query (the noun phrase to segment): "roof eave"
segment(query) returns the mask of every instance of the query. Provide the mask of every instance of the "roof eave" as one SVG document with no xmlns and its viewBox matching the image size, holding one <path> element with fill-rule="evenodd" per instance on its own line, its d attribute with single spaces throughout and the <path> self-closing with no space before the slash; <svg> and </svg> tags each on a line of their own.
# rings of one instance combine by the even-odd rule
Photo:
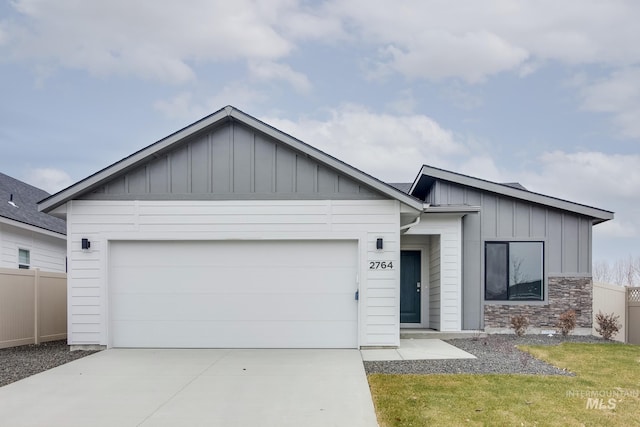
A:
<svg viewBox="0 0 640 427">
<path fill-rule="evenodd" d="M 522 200 L 576 213 L 593 218 L 595 224 L 613 219 L 614 213 L 609 211 L 561 199 L 529 191 L 522 190 L 512 187 L 456 173 L 425 165 L 423 165 L 420 176 L 428 176 L 466 186 L 507 196 Z"/>
<path fill-rule="evenodd" d="M 2 216 L 0 216 L 0 222 L 9 225 L 26 230 L 43 234 L 49 236 L 66 240 L 66 234 L 31 224 L 13 219 Z"/>
</svg>

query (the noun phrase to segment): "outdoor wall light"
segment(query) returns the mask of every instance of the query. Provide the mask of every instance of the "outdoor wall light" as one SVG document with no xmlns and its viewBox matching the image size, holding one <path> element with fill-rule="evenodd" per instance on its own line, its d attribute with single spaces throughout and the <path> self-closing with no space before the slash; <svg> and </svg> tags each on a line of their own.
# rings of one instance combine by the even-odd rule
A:
<svg viewBox="0 0 640 427">
<path fill-rule="evenodd" d="M 91 243 L 90 245 L 90 241 L 86 238 L 82 238 L 81 242 L 81 246 L 83 250 L 86 250 L 90 249 Z"/>
<path fill-rule="evenodd" d="M 377 238 L 376 245 L 376 249 L 378 250 L 382 250 L 383 248 L 383 239 L 381 238 Z"/>
</svg>

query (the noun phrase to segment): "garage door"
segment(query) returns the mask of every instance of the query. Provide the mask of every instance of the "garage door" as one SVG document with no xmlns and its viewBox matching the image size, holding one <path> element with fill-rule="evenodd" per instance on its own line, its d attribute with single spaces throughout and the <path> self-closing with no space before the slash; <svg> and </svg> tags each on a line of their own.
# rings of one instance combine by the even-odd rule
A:
<svg viewBox="0 0 640 427">
<path fill-rule="evenodd" d="M 357 267 L 357 244 L 353 241 L 123 241 L 111 243 L 109 266 L 109 303 L 111 344 L 116 347 L 237 348 L 357 348 L 357 302 L 355 298 Z"/>
</svg>

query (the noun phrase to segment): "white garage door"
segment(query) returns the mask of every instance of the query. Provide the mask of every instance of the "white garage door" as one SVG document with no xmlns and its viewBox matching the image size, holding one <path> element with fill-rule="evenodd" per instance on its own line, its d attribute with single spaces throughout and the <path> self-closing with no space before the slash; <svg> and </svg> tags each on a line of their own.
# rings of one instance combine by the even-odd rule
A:
<svg viewBox="0 0 640 427">
<path fill-rule="evenodd" d="M 116 347 L 238 348 L 357 348 L 357 304 L 355 300 L 357 265 L 357 243 L 352 241 L 124 241 L 111 243 L 109 266 L 109 303 L 111 344 Z"/>
</svg>

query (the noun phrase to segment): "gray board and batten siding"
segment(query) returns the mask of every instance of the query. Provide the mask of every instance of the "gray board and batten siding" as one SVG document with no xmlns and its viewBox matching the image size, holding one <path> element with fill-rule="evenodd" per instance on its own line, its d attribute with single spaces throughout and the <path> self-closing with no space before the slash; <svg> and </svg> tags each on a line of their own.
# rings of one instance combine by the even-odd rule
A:
<svg viewBox="0 0 640 427">
<path fill-rule="evenodd" d="M 426 199 L 434 205 L 446 206 L 467 205 L 480 207 L 479 212 L 467 213 L 463 218 L 463 329 L 482 329 L 482 316 L 484 281 L 483 255 L 485 242 L 502 240 L 543 241 L 545 254 L 545 284 L 549 277 L 586 277 L 591 275 L 591 249 L 593 219 L 587 216 L 517 199 L 483 190 L 471 188 L 452 182 L 436 180 L 431 187 Z"/>
<path fill-rule="evenodd" d="M 299 199 L 385 199 L 389 198 L 345 175 L 319 163 L 304 153 L 298 152 L 273 138 L 236 121 L 227 121 L 218 126 L 206 129 L 171 147 L 170 151 L 158 154 L 148 161 L 122 173 L 89 193 L 85 193 L 81 198 L 90 200 L 167 199 L 204 200 Z"/>
</svg>

